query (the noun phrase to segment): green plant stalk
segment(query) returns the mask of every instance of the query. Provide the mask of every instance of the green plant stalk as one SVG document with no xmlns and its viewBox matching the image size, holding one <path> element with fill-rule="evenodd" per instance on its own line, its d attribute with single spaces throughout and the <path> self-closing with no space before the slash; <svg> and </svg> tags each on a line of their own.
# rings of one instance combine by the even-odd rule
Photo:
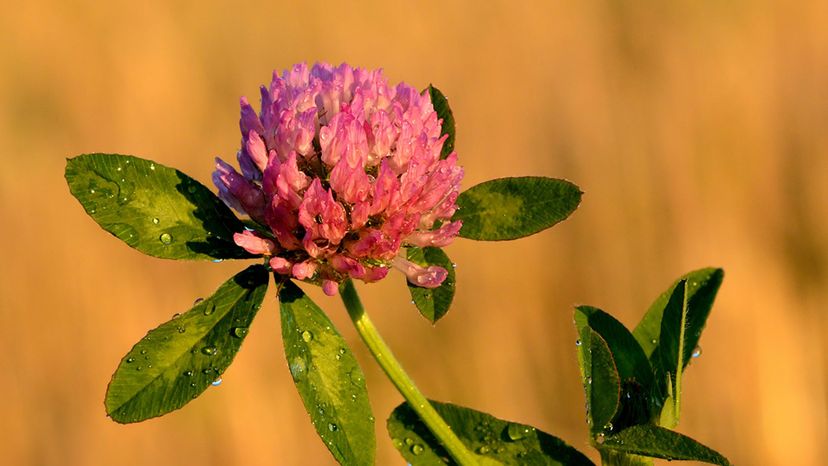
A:
<svg viewBox="0 0 828 466">
<path fill-rule="evenodd" d="M 478 464 L 474 456 L 465 446 L 435 410 L 422 393 L 418 390 L 413 381 L 404 370 L 380 335 L 365 311 L 351 280 L 347 280 L 340 286 L 340 293 L 342 300 L 357 331 L 374 358 L 400 393 L 411 407 L 457 463 L 463 466 Z"/>
</svg>

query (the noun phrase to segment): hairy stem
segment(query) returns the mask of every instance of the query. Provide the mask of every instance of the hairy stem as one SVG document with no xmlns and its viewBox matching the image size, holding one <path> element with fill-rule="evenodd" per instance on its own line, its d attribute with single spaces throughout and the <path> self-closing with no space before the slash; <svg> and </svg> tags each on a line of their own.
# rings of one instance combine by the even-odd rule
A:
<svg viewBox="0 0 828 466">
<path fill-rule="evenodd" d="M 363 307 L 351 280 L 347 280 L 340 286 L 340 294 L 350 317 L 362 339 L 377 362 L 400 393 L 411 407 L 457 463 L 463 466 L 470 465 L 477 465 L 477 461 L 431 405 L 422 393 L 418 390 L 413 381 L 404 370 L 380 335 L 368 316 Z"/>
</svg>

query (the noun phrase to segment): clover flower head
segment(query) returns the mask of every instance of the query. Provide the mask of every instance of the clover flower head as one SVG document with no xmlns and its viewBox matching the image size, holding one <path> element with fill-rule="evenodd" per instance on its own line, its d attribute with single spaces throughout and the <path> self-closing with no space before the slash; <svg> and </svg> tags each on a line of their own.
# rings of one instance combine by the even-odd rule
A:
<svg viewBox="0 0 828 466">
<path fill-rule="evenodd" d="M 246 98 L 241 98 L 241 147 L 237 155 L 240 171 L 217 157 L 213 180 L 224 202 L 262 227 L 234 234 L 235 243 L 251 253 L 267 257 L 275 273 L 320 284 L 327 295 L 336 294 L 338 283 L 350 277 L 372 283 L 385 277 L 390 267 L 400 269 L 412 284 L 432 288 L 441 285 L 448 272 L 439 266 L 424 267 L 407 260 L 401 250 L 405 246 L 446 246 L 460 231 L 461 221 L 452 221 L 463 171 L 454 152 L 441 159 L 441 151 L 447 136 L 441 136 L 441 121 L 433 108 L 428 92 L 421 93 L 403 83 L 391 87 L 380 70 L 366 70 L 343 64 L 337 67 L 318 63 L 310 68 L 301 63 L 279 76 L 275 71 L 269 87 L 261 87 L 261 111 L 257 114 Z"/>
</svg>

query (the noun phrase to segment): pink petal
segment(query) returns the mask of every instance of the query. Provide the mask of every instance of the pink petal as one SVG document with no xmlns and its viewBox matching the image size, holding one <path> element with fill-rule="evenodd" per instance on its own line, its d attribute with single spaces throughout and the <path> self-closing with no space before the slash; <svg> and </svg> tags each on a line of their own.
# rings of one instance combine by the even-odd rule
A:
<svg viewBox="0 0 828 466">
<path fill-rule="evenodd" d="M 329 296 L 335 296 L 338 291 L 338 282 L 331 280 L 323 280 L 322 287 L 324 293 Z"/>
<path fill-rule="evenodd" d="M 448 272 L 442 267 L 431 265 L 433 266 L 423 267 L 397 255 L 392 262 L 393 266 L 405 274 L 409 282 L 420 287 L 431 288 L 439 287 L 448 275 Z"/>
<path fill-rule="evenodd" d="M 448 223 L 442 225 L 439 229 L 430 231 L 415 231 L 405 238 L 405 242 L 412 245 L 420 247 L 432 246 L 437 247 L 442 247 L 451 243 L 454 238 L 458 233 L 462 226 L 462 220 Z"/>
<path fill-rule="evenodd" d="M 352 167 L 347 163 L 347 159 L 343 158 L 335 166 L 330 175 L 330 186 L 337 194 L 338 199 L 350 203 L 354 203 L 366 200 L 372 187 L 368 176 L 362 166 Z"/>
<path fill-rule="evenodd" d="M 332 267 L 339 273 L 346 274 L 352 278 L 363 278 L 365 274 L 365 267 L 360 263 L 354 259 L 342 254 L 337 254 L 330 259 Z"/>
<path fill-rule="evenodd" d="M 264 128 L 259 118 L 246 97 L 242 97 L 240 101 L 241 111 L 240 123 L 240 128 L 243 135 L 248 135 L 251 130 L 260 133 L 264 132 Z"/>
<path fill-rule="evenodd" d="M 325 239 L 333 245 L 339 244 L 347 231 L 347 222 L 344 207 L 333 199 L 331 191 L 323 188 L 319 179 L 315 178 L 305 193 L 299 209 L 299 223 L 305 227 L 306 237 L 312 240 Z"/>
<path fill-rule="evenodd" d="M 284 205 L 280 204 L 278 198 L 274 198 L 270 206 L 266 211 L 266 223 L 274 234 L 282 247 L 287 250 L 292 250 L 300 248 L 301 244 L 295 235 L 294 231 L 298 226 L 297 218 L 295 213 Z"/>
<path fill-rule="evenodd" d="M 303 280 L 313 277 L 317 269 L 318 265 L 316 261 L 312 260 L 307 260 L 293 265 L 292 270 L 292 274 L 296 279 Z"/>
<path fill-rule="evenodd" d="M 268 165 L 268 156 L 264 141 L 260 137 L 259 133 L 251 130 L 247 136 L 246 151 L 250 158 L 255 164 L 262 173 Z"/>
<path fill-rule="evenodd" d="M 236 244 L 252 254 L 270 255 L 274 254 L 277 250 L 276 244 L 270 240 L 259 236 L 250 231 L 246 230 L 241 233 L 234 233 L 233 237 Z"/>
<path fill-rule="evenodd" d="M 241 212 L 246 213 L 256 220 L 259 221 L 263 220 L 264 214 L 265 200 L 264 195 L 259 187 L 242 176 L 231 166 L 219 158 L 216 158 L 216 170 L 213 175 L 213 179 L 224 198 L 234 198 L 232 207 L 241 206 Z"/>
<path fill-rule="evenodd" d="M 290 275 L 292 268 L 292 264 L 287 260 L 281 257 L 275 256 L 270 259 L 269 264 L 273 271 L 281 275 Z"/>
</svg>

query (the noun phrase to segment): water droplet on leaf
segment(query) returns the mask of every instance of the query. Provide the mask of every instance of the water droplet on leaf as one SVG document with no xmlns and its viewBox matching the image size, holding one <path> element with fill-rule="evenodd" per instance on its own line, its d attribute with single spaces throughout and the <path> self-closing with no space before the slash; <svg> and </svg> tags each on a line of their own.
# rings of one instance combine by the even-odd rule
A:
<svg viewBox="0 0 828 466">
<path fill-rule="evenodd" d="M 187 377 L 191 377 L 193 375 L 193 371 L 189 370 L 186 371 L 182 374 Z"/>
<path fill-rule="evenodd" d="M 158 225 L 160 221 L 159 218 L 153 218 L 152 221 L 152 223 Z"/>
<path fill-rule="evenodd" d="M 582 345 L 582 343 L 580 339 L 577 339 L 575 343 L 577 347 Z"/>
<path fill-rule="evenodd" d="M 295 381 L 300 381 L 304 376 L 306 372 L 306 364 L 305 360 L 300 357 L 295 357 L 291 362 L 289 367 L 291 374 Z"/>
<path fill-rule="evenodd" d="M 423 446 L 419 445 L 420 444 L 416 444 L 412 446 L 410 450 L 412 454 L 417 455 L 418 455 L 422 454 L 424 450 Z"/>
<path fill-rule="evenodd" d="M 515 441 L 521 440 L 525 438 L 530 432 L 530 427 L 514 423 L 510 423 L 507 427 L 507 435 L 510 440 Z"/>
<path fill-rule="evenodd" d="M 130 363 L 134 362 L 135 359 L 132 357 L 130 357 L 126 359 L 127 364 L 128 363 Z"/>
<path fill-rule="evenodd" d="M 478 454 L 486 454 L 490 452 L 490 448 L 488 446 L 484 445 L 483 445 L 476 450 Z"/>
<path fill-rule="evenodd" d="M 235 327 L 232 332 L 232 335 L 238 338 L 242 338 L 246 335 L 248 331 L 248 327 Z"/>
<path fill-rule="evenodd" d="M 172 236 L 168 233 L 162 233 L 159 237 L 160 242 L 165 245 L 170 245 L 173 241 L 173 240 Z"/>
<path fill-rule="evenodd" d="M 702 350 L 700 346 L 696 346 L 693 351 L 691 355 L 692 358 L 697 358 L 701 356 L 702 352 Z"/>
<path fill-rule="evenodd" d="M 333 423 L 329 423 L 328 426 L 329 431 L 334 432 L 338 430 L 338 426 L 337 425 Z"/>
<path fill-rule="evenodd" d="M 311 342 L 313 339 L 313 334 L 309 331 L 305 330 L 307 331 L 303 331 L 301 335 L 303 341 L 305 341 L 307 343 Z"/>
<path fill-rule="evenodd" d="M 351 381 L 354 385 L 360 386 L 364 381 L 364 380 L 363 376 L 357 368 L 349 372 L 349 377 Z"/>
<path fill-rule="evenodd" d="M 212 356 L 216 354 L 218 350 L 215 346 L 207 346 L 202 349 L 202 353 L 209 356 Z"/>
<path fill-rule="evenodd" d="M 213 386 L 217 386 L 221 385 L 222 382 L 222 378 L 219 378 L 210 383 Z"/>
</svg>

